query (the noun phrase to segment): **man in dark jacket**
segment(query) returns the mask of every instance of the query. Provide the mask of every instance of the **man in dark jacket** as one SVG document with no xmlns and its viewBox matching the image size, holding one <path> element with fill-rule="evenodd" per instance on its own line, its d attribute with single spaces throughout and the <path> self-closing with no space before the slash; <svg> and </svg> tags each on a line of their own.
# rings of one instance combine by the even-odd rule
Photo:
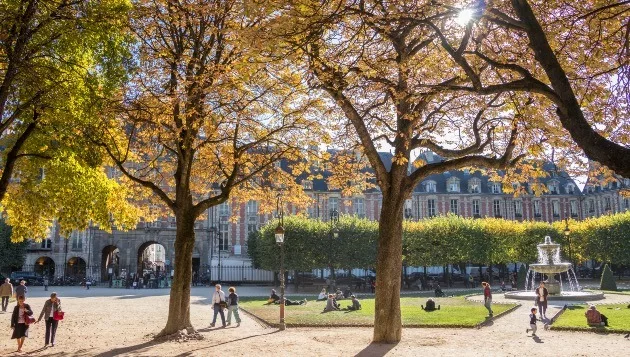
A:
<svg viewBox="0 0 630 357">
<path fill-rule="evenodd" d="M 18 298 L 21 296 L 26 297 L 28 290 L 26 286 L 26 281 L 22 280 L 19 285 L 14 288 L 15 297 Z"/>
</svg>

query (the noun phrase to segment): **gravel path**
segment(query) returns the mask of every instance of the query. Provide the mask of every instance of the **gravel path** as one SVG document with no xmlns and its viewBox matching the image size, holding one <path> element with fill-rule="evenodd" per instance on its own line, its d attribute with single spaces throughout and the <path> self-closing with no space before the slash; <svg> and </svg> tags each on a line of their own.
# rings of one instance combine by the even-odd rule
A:
<svg viewBox="0 0 630 357">
<path fill-rule="evenodd" d="M 245 314 L 241 327 L 209 328 L 211 312 L 206 295 L 209 289 L 194 288 L 191 309 L 193 325 L 206 337 L 201 341 L 155 343 L 148 335 L 159 332 L 167 316 L 168 296 L 162 291 L 145 291 L 113 290 L 101 291 L 94 289 L 80 297 L 66 297 L 71 294 L 78 295 L 72 288 L 58 289 L 67 318 L 59 326 L 57 344 L 54 348 L 43 349 L 44 323 L 33 326 L 24 348 L 27 356 L 206 356 L 231 354 L 237 356 L 320 356 L 324 355 L 395 356 L 546 356 L 624 356 L 630 348 L 630 341 L 617 334 L 604 335 L 598 334 L 539 330 L 538 339 L 526 336 L 525 329 L 528 324 L 528 312 L 530 303 L 526 303 L 514 312 L 490 322 L 489 326 L 478 329 L 404 329 L 402 341 L 396 345 L 371 345 L 371 328 L 290 329 L 282 332 L 263 326 Z M 16 342 L 10 339 L 10 314 L 0 314 L 0 355 L 15 356 Z M 31 297 L 27 301 L 39 312 L 45 301 L 45 297 Z"/>
</svg>

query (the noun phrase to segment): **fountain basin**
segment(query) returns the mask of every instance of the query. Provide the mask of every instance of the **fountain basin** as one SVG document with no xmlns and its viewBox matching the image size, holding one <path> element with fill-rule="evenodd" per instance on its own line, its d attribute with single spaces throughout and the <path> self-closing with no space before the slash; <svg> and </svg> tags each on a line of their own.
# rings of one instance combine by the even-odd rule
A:
<svg viewBox="0 0 630 357">
<path fill-rule="evenodd" d="M 571 263 L 565 263 L 545 264 L 535 263 L 530 265 L 530 269 L 536 272 L 546 274 L 557 274 L 568 271 L 572 265 Z"/>
<path fill-rule="evenodd" d="M 604 299 L 604 293 L 599 293 L 584 291 L 580 291 L 574 292 L 570 291 L 568 292 L 562 292 L 556 295 L 550 295 L 546 298 L 550 301 L 592 301 Z M 503 295 L 508 299 L 527 300 L 532 300 L 532 301 L 536 299 L 536 293 L 533 291 L 513 291 L 511 292 L 507 292 Z"/>
</svg>

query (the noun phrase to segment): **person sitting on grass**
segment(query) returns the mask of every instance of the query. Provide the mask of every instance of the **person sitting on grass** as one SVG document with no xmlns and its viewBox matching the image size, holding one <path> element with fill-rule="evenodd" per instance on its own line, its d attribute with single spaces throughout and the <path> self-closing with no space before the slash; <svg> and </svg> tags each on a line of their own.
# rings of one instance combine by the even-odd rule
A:
<svg viewBox="0 0 630 357">
<path fill-rule="evenodd" d="M 595 305 L 590 305 L 590 309 L 585 312 L 585 316 L 587 320 L 588 325 L 599 325 L 608 326 L 608 318 L 604 315 L 599 312 L 596 308 Z"/>
<path fill-rule="evenodd" d="M 267 304 L 273 304 L 271 303 L 278 304 L 280 299 L 280 298 L 276 293 L 275 289 L 273 289 L 272 288 L 270 297 L 267 301 Z"/>
<path fill-rule="evenodd" d="M 293 301 L 285 298 L 285 306 L 298 305 L 305 305 L 307 304 L 307 300 L 305 299 L 298 301 Z M 279 305 L 279 302 L 278 303 Z"/>
<path fill-rule="evenodd" d="M 317 301 L 323 301 L 327 300 L 328 293 L 327 295 L 326 289 L 324 286 L 318 296 Z"/>
<path fill-rule="evenodd" d="M 335 294 L 335 298 L 336 300 L 340 300 L 344 298 L 344 295 L 342 291 L 340 290 L 342 289 L 337 288 Z"/>
<path fill-rule="evenodd" d="M 339 306 L 336 301 L 333 294 L 329 294 L 324 312 L 332 311 L 336 311 L 339 310 Z"/>
<path fill-rule="evenodd" d="M 422 309 L 426 311 L 435 311 L 436 309 L 435 303 L 433 299 L 429 298 L 426 303 L 426 307 L 425 308 L 422 304 L 421 307 Z M 438 305 L 437 310 L 440 310 L 440 305 Z"/>
<path fill-rule="evenodd" d="M 351 295 L 352 303 L 352 305 L 349 305 L 347 308 L 348 311 L 356 311 L 361 310 L 362 307 L 361 304 L 357 298 L 353 295 Z"/>
</svg>

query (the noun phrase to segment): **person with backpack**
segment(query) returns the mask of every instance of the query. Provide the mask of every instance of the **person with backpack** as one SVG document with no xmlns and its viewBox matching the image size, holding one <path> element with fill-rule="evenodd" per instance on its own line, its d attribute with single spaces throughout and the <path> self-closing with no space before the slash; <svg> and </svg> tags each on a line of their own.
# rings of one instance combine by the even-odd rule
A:
<svg viewBox="0 0 630 357">
<path fill-rule="evenodd" d="M 216 283 L 215 287 L 215 291 L 212 298 L 212 307 L 214 310 L 214 314 L 212 322 L 210 327 L 214 327 L 217 319 L 217 315 L 220 314 L 222 322 L 222 327 L 225 328 L 226 324 L 225 317 L 223 309 L 227 307 L 227 304 L 225 294 L 221 289 L 221 285 Z"/>
<path fill-rule="evenodd" d="M 239 314 L 239 310 L 238 306 L 239 300 L 235 287 L 231 287 L 228 289 L 229 293 L 227 300 L 228 305 L 227 326 L 231 325 L 231 319 L 233 313 L 238 327 L 240 326 L 241 320 Z"/>
</svg>

